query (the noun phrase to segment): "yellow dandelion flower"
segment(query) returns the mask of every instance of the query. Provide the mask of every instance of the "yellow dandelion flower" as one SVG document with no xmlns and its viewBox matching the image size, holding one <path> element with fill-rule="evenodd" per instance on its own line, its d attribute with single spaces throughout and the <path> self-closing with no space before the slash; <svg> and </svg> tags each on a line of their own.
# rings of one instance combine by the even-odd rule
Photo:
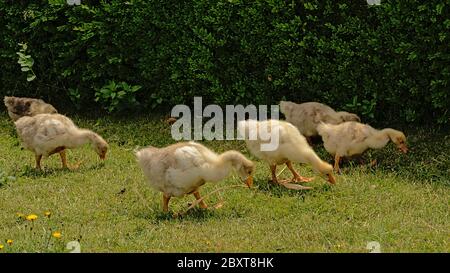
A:
<svg viewBox="0 0 450 273">
<path fill-rule="evenodd" d="M 62 234 L 60 232 L 56 231 L 52 233 L 52 235 L 53 237 L 58 239 L 62 237 Z"/>
<path fill-rule="evenodd" d="M 31 214 L 29 215 L 25 218 L 29 221 L 33 221 L 37 219 L 38 217 L 38 216 L 34 214 Z"/>
<path fill-rule="evenodd" d="M 1 243 L 0 245 L 0 249 L 1 251 L 4 247 Z"/>
<path fill-rule="evenodd" d="M 9 245 L 12 245 L 13 244 L 13 240 L 12 239 L 9 239 L 5 242 Z"/>
<path fill-rule="evenodd" d="M 47 211 L 43 214 L 47 217 L 50 217 L 51 216 L 51 212 Z"/>
</svg>

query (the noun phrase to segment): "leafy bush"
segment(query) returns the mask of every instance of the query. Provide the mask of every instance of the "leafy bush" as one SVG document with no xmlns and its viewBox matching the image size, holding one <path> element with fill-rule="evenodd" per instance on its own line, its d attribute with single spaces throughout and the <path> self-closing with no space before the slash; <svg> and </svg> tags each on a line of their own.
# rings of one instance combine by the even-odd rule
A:
<svg viewBox="0 0 450 273">
<path fill-rule="evenodd" d="M 449 60 L 450 2 L 409 0 L 401 1 L 383 0 L 380 6 L 368 6 L 366 1 L 307 0 L 301 1 L 267 0 L 262 1 L 222 0 L 166 1 L 159 0 L 111 1 L 94 1 L 82 0 L 80 6 L 70 6 L 61 1 L 15 1 L 7 0 L 0 3 L 0 19 L 2 43 L 0 47 L 1 95 L 8 94 L 40 96 L 63 105 L 76 105 L 80 108 L 95 107 L 99 103 L 113 111 L 128 107 L 129 99 L 102 99 L 97 94 L 108 80 L 142 86 L 141 90 L 133 95 L 144 107 L 153 109 L 181 103 L 191 104 L 194 96 L 202 96 L 205 103 L 230 104 L 275 104 L 283 98 L 295 101 L 320 101 L 339 109 L 357 112 L 365 121 L 385 123 L 389 121 L 442 124 L 448 124 L 450 117 L 450 98 L 448 88 L 450 75 Z M 19 81 L 16 54 L 18 42 L 27 42 L 28 52 L 35 60 L 34 68 L 37 78 L 33 82 Z"/>
<path fill-rule="evenodd" d="M 95 101 L 101 102 L 104 106 L 110 113 L 115 111 L 127 109 L 131 109 L 139 105 L 136 99 L 135 92 L 142 88 L 139 85 L 131 86 L 124 82 L 116 83 L 114 81 L 110 81 L 110 82 L 95 93 Z"/>
</svg>

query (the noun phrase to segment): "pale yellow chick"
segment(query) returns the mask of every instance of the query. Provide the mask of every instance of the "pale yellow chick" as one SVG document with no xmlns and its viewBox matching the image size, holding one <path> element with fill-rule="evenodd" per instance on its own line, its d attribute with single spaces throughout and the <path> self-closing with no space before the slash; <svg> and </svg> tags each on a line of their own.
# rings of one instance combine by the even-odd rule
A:
<svg viewBox="0 0 450 273">
<path fill-rule="evenodd" d="M 330 183 L 335 184 L 335 179 L 333 175 L 333 167 L 325 161 L 321 160 L 307 142 L 304 136 L 300 134 L 297 128 L 288 122 L 276 120 L 266 120 L 262 121 L 250 120 L 247 120 L 238 122 L 238 132 L 245 140 L 247 147 L 253 155 L 267 162 L 270 166 L 273 183 L 286 185 L 286 181 L 279 181 L 276 174 L 277 165 L 286 164 L 294 176 L 292 182 L 308 182 L 312 180 L 311 178 L 302 177 L 292 166 L 292 162 L 304 163 L 312 166 L 312 168 L 325 177 Z M 297 189 L 311 189 L 311 187 L 298 186 Z M 266 147 L 261 146 L 266 144 Z"/>
<path fill-rule="evenodd" d="M 36 168 L 41 170 L 41 161 L 42 157 L 47 157 L 58 152 L 61 158 L 63 167 L 68 168 L 67 163 L 65 150 L 79 147 L 89 142 L 95 151 L 103 161 L 105 159 L 108 148 L 107 142 L 99 135 L 90 130 L 78 128 L 70 119 L 65 116 L 58 114 L 39 114 L 31 117 L 27 116 L 21 118 L 15 122 L 17 132 L 25 148 L 35 153 L 36 161 Z"/>
<path fill-rule="evenodd" d="M 206 147 L 200 144 L 193 142 L 182 142 L 162 148 L 148 147 L 140 150 L 136 152 L 137 160 L 140 166 L 148 180 L 149 185 L 156 190 L 163 192 L 163 210 L 167 213 L 169 201 L 171 197 L 179 197 L 188 194 L 193 194 L 197 200 L 201 199 L 199 188 L 207 182 L 217 182 L 228 176 L 233 169 L 242 178 L 249 187 L 253 184 L 254 163 L 238 152 L 233 150 L 225 152 L 221 154 L 217 154 Z M 203 208 L 208 207 L 202 200 L 199 204 Z"/>
<path fill-rule="evenodd" d="M 379 149 L 385 147 L 390 140 L 404 153 L 407 153 L 406 137 L 403 132 L 389 128 L 387 128 L 380 130 L 375 129 L 369 125 L 356 122 L 346 122 L 341 124 L 336 125 L 321 123 L 318 127 L 318 132 L 322 137 L 325 149 L 331 154 L 335 156 L 335 163 L 334 167 L 335 171 L 339 172 L 339 162 L 341 157 L 348 157 L 361 154 L 368 149 Z"/>
</svg>

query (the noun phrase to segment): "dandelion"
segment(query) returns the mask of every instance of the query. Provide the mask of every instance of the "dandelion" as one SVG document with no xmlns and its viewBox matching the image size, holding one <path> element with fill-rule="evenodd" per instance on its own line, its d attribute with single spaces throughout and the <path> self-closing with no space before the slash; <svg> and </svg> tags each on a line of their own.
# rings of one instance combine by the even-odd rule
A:
<svg viewBox="0 0 450 273">
<path fill-rule="evenodd" d="M 8 239 L 6 242 L 7 244 L 11 246 L 13 244 L 13 240 L 12 239 Z"/>
<path fill-rule="evenodd" d="M 1 251 L 4 247 L 4 245 L 0 244 L 0 249 Z"/>
<path fill-rule="evenodd" d="M 56 231 L 52 233 L 52 235 L 53 237 L 58 239 L 62 237 L 61 233 L 58 231 Z"/>
<path fill-rule="evenodd" d="M 44 213 L 45 216 L 49 218 L 51 216 L 51 212 L 47 211 Z"/>
<path fill-rule="evenodd" d="M 34 214 L 31 214 L 29 215 L 25 218 L 29 221 L 33 221 L 37 219 L 38 217 L 38 216 Z"/>
</svg>

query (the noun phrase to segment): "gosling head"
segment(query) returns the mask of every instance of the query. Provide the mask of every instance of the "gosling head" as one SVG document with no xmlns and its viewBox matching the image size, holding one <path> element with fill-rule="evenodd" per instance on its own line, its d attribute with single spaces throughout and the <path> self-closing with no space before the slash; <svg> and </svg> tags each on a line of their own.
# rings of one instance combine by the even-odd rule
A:
<svg viewBox="0 0 450 273">
<path fill-rule="evenodd" d="M 319 171 L 322 177 L 330 183 L 332 184 L 336 184 L 336 181 L 333 175 L 333 167 L 329 163 L 322 161 L 317 167 L 317 171 Z"/>
<path fill-rule="evenodd" d="M 393 131 L 389 136 L 391 140 L 397 147 L 400 151 L 406 154 L 408 151 L 408 149 L 406 143 L 406 137 L 403 132 L 395 130 L 393 130 Z"/>
<path fill-rule="evenodd" d="M 342 122 L 353 121 L 359 122 L 361 121 L 358 115 L 351 113 L 343 111 L 339 112 L 337 112 L 337 113 L 339 117 Z"/>
<path fill-rule="evenodd" d="M 237 166 L 237 170 L 238 174 L 242 180 L 244 180 L 246 185 L 250 188 L 253 184 L 253 176 L 255 169 L 254 163 L 248 159 Z"/>
<path fill-rule="evenodd" d="M 93 144 L 94 149 L 95 151 L 99 156 L 101 160 L 105 160 L 107 151 L 108 151 L 109 146 L 108 144 L 102 137 L 98 136 L 98 137 Z"/>
</svg>

